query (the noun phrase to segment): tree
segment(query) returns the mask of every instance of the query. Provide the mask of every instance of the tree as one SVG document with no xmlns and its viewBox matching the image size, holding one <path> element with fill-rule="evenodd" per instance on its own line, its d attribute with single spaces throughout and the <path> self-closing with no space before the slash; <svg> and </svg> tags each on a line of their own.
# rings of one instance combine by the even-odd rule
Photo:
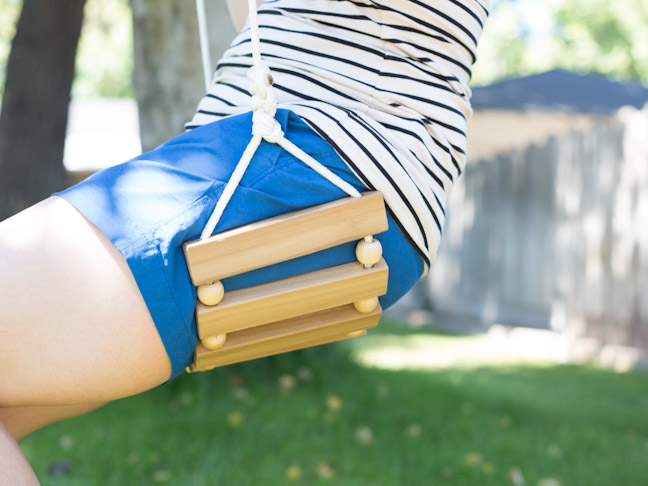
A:
<svg viewBox="0 0 648 486">
<path fill-rule="evenodd" d="M 612 77 L 639 80 L 648 85 L 648 4 L 643 0 L 617 0 L 613 2 L 606 0 L 563 0 L 556 10 L 555 42 L 557 63 L 561 66 L 572 70 L 597 72 Z"/>
<path fill-rule="evenodd" d="M 515 0 L 496 0 L 490 2 L 490 14 L 485 25 L 484 31 L 479 43 L 477 54 L 478 60 L 474 68 L 473 83 L 478 84 L 488 84 L 496 80 L 514 75 L 526 74 L 529 70 L 527 63 L 529 32 L 515 8 Z"/>
<path fill-rule="evenodd" d="M 134 28 L 134 86 L 139 108 L 142 145 L 143 150 L 148 150 L 183 132 L 184 123 L 192 118 L 198 102 L 205 91 L 202 70 L 195 2 L 187 0 L 131 0 Z M 215 59 L 234 36 L 234 30 L 228 17 L 225 1 L 207 2 L 211 49 Z"/>
<path fill-rule="evenodd" d="M 4 85 L 6 70 L 6 65 L 10 50 L 11 45 L 11 41 L 15 35 L 16 22 L 20 12 L 21 0 L 0 0 L 0 88 L 0 94 L 4 89 Z"/>
<path fill-rule="evenodd" d="M 99 97 L 116 98 L 133 98 L 133 50 L 132 13 L 129 0 L 87 0 L 84 12 L 84 23 L 76 57 L 75 77 L 72 92 L 72 98 L 95 98 Z"/>
<path fill-rule="evenodd" d="M 583 72 L 596 72 L 613 78 L 638 80 L 648 84 L 648 5 L 645 0 L 555 0 L 543 2 L 532 0 L 492 0 L 491 5 L 491 15 L 486 24 L 483 37 L 480 43 L 474 80 L 476 84 L 485 84 L 501 78 L 530 74 L 557 68 Z M 544 18 L 537 18 L 534 14 L 542 11 Z"/>
<path fill-rule="evenodd" d="M 24 0 L 7 67 L 7 74 L 0 118 L 0 221 L 46 197 L 53 192 L 63 188 L 65 177 L 63 154 L 71 87 L 74 74 L 75 55 L 82 24 L 85 0 Z"/>
</svg>

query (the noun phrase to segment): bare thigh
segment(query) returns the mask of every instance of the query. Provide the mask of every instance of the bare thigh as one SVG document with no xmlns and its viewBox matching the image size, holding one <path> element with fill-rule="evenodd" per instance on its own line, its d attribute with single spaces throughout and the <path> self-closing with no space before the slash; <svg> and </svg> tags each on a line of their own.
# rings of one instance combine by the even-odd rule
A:
<svg viewBox="0 0 648 486">
<path fill-rule="evenodd" d="M 0 408 L 0 420 L 6 427 L 12 436 L 18 441 L 33 432 L 52 423 L 87 413 L 103 405 L 103 403 L 85 403 L 87 404 L 54 406 L 35 406 Z"/>
<path fill-rule="evenodd" d="M 142 392 L 166 381 L 171 373 L 171 365 L 160 338 L 125 260 L 100 231 L 63 199 L 54 197 L 0 223 L 0 407 L 48 405 L 68 405 L 103 402 Z"/>
</svg>

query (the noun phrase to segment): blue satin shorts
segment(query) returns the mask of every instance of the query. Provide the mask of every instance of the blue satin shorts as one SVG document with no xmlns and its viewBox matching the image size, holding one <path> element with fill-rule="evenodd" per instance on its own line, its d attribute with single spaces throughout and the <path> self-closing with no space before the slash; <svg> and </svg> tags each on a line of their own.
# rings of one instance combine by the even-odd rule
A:
<svg viewBox="0 0 648 486">
<path fill-rule="evenodd" d="M 163 145 L 128 162 L 103 170 L 77 185 L 57 194 L 72 204 L 103 232 L 127 261 L 172 363 L 172 378 L 176 377 L 191 363 L 197 337 L 194 315 L 196 288 L 191 284 L 181 246 L 183 242 L 198 238 L 244 150 L 251 137 L 251 113 L 222 119 L 179 136 Z M 279 147 L 263 141 L 216 228 L 218 232 L 277 215 L 344 197 L 346 194 Z M 423 266 L 421 259 L 390 217 L 389 230 L 379 235 L 390 270 L 387 294 L 380 299 L 385 309 L 408 291 L 422 274 Z M 353 242 L 348 244 L 223 280 L 227 291 L 356 260 Z M 348 168 L 332 148 L 292 112 L 279 109 L 277 117 L 288 139 L 361 191 L 367 190 Z"/>
</svg>

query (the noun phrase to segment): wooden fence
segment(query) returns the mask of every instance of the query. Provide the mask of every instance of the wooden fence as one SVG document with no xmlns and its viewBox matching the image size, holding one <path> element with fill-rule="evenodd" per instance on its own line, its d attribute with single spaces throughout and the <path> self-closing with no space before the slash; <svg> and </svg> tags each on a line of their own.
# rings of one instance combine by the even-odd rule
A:
<svg viewBox="0 0 648 486">
<path fill-rule="evenodd" d="M 442 244 L 429 276 L 422 284 L 426 300 L 435 313 L 459 319 L 477 320 L 486 324 L 499 323 L 555 329 L 598 338 L 604 343 L 631 345 L 648 349 L 648 105 L 644 110 L 624 109 L 612 117 L 601 117 L 586 133 L 572 133 L 525 150 L 471 163 L 452 194 Z"/>
</svg>

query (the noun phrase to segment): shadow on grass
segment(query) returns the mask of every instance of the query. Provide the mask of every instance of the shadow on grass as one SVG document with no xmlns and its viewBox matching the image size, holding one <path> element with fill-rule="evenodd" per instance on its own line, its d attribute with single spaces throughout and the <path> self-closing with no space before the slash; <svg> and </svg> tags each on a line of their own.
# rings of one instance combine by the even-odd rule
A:
<svg viewBox="0 0 648 486">
<path fill-rule="evenodd" d="M 646 484 L 646 462 L 648 458 L 648 375 L 634 373 L 618 374 L 586 367 L 566 366 L 514 366 L 466 369 L 396 370 L 363 367 L 354 360 L 350 343 L 340 343 L 182 377 L 168 385 L 143 395 L 114 403 L 90 415 L 49 427 L 26 439 L 22 445 L 44 484 L 61 485 L 276 485 L 291 484 L 356 486 L 379 485 L 512 485 L 511 475 L 524 478 L 527 485 L 599 485 Z M 405 332 L 402 328 L 387 325 L 379 332 L 384 336 Z M 47 473 L 54 463 L 70 466 L 59 470 L 60 476 Z"/>
</svg>

